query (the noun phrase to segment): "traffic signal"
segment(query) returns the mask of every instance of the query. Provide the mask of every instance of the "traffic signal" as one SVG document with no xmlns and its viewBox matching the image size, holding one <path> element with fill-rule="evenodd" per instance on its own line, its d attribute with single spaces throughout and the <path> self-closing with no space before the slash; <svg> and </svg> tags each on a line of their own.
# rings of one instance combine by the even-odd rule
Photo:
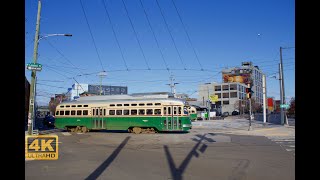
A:
<svg viewBox="0 0 320 180">
<path fill-rule="evenodd" d="M 246 95 L 249 100 L 251 97 L 251 95 L 252 91 L 250 87 L 248 88 L 246 88 Z"/>
</svg>

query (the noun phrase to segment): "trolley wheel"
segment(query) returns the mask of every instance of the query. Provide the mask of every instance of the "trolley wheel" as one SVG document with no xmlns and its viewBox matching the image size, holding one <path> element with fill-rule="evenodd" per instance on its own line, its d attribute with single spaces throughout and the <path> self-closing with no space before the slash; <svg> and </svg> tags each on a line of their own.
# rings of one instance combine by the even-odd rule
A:
<svg viewBox="0 0 320 180">
<path fill-rule="evenodd" d="M 140 134 L 142 131 L 143 130 L 139 127 L 135 127 L 131 130 L 136 134 Z"/>
<path fill-rule="evenodd" d="M 78 132 L 80 133 L 82 130 L 83 129 L 79 126 L 77 126 L 75 132 L 79 133 Z"/>
<path fill-rule="evenodd" d="M 88 131 L 87 127 L 83 126 L 81 129 L 83 133 L 86 133 Z"/>
</svg>

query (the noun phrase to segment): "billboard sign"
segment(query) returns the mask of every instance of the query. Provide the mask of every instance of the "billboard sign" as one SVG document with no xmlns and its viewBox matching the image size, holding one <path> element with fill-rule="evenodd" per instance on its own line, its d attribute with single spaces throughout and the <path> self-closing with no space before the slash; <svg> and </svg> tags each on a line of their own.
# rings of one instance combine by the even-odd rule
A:
<svg viewBox="0 0 320 180">
<path fill-rule="evenodd" d="M 237 82 L 247 84 L 251 83 L 252 87 L 253 85 L 253 83 L 251 75 L 252 71 L 251 69 L 247 69 L 235 68 L 228 72 L 222 72 L 222 76 L 223 80 L 224 83 Z"/>
</svg>

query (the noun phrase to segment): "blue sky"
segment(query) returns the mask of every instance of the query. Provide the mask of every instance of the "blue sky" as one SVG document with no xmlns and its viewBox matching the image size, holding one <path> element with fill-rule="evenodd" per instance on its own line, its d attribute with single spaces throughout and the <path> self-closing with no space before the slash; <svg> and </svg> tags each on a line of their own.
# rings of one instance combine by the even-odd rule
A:
<svg viewBox="0 0 320 180">
<path fill-rule="evenodd" d="M 221 82 L 222 77 L 220 72 L 223 68 L 241 66 L 242 61 L 251 61 L 261 69 L 267 76 L 267 96 L 279 99 L 279 80 L 271 77 L 278 72 L 278 64 L 280 60 L 280 47 L 294 47 L 282 50 L 282 55 L 284 66 L 285 92 L 288 99 L 295 96 L 295 2 L 291 0 L 262 0 L 258 1 L 250 0 L 120 0 L 72 0 L 68 1 L 56 0 L 42 0 L 40 31 L 40 35 L 63 33 L 71 33 L 73 37 L 54 36 L 39 40 L 38 63 L 43 64 L 43 70 L 37 73 L 38 80 L 37 89 L 37 101 L 41 104 L 46 104 L 53 94 L 66 92 L 75 82 L 73 77 L 80 83 L 100 84 L 100 80 L 97 74 L 104 69 L 107 73 L 107 77 L 103 79 L 103 84 L 128 86 L 128 93 L 170 91 L 170 74 L 175 77 L 177 93 L 185 93 L 197 98 L 197 92 L 199 84 L 210 82 Z M 25 63 L 32 62 L 38 2 L 37 0 L 25 0 Z M 25 75 L 29 81 L 31 74 L 27 69 Z"/>
</svg>

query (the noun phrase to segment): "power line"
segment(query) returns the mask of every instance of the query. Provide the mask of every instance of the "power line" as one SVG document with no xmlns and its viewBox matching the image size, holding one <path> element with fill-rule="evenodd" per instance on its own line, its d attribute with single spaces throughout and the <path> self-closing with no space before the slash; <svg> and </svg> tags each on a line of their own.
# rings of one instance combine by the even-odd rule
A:
<svg viewBox="0 0 320 180">
<path fill-rule="evenodd" d="M 50 85 L 39 83 L 36 84 L 41 85 L 51 87 L 59 88 L 66 89 L 65 87 L 56 86 Z"/>
<path fill-rule="evenodd" d="M 146 64 L 149 70 L 150 70 L 150 68 L 148 64 L 143 50 L 139 39 L 137 35 L 137 33 L 134 27 L 131 19 L 127 10 L 124 0 L 122 0 L 122 2 L 124 6 L 127 16 L 130 22 L 132 28 L 135 34 L 135 36 L 139 45 L 141 51 L 144 58 Z"/>
<path fill-rule="evenodd" d="M 100 56 L 98 52 L 98 50 L 96 46 L 92 32 L 87 18 L 83 5 L 81 0 L 80 1 L 80 3 L 85 17 L 87 25 L 88 25 L 89 31 L 94 45 L 96 52 L 98 56 L 99 61 L 103 71 L 105 71 L 103 67 L 102 62 Z"/>
<path fill-rule="evenodd" d="M 84 73 L 82 72 L 81 71 L 81 70 L 70 61 L 64 54 L 55 47 L 53 45 L 47 38 L 43 38 L 47 41 L 45 42 L 49 42 L 47 43 L 53 48 L 66 60 L 74 67 L 79 70 L 80 73 Z"/>
<path fill-rule="evenodd" d="M 160 10 L 162 17 L 163 18 L 168 31 L 170 35 L 171 39 L 173 42 L 175 48 L 178 54 L 179 58 L 181 62 L 184 67 L 185 71 L 186 69 L 186 67 L 177 48 L 177 47 L 171 32 L 169 28 L 166 20 L 164 16 L 161 8 L 159 4 L 158 0 L 156 0 L 158 6 Z"/>
<path fill-rule="evenodd" d="M 168 71 L 169 73 L 169 69 L 166 61 L 165 60 L 163 53 L 161 49 L 158 41 L 155 35 L 155 33 L 152 27 L 146 11 L 141 0 L 139 0 L 142 7 L 144 11 L 144 13 L 148 22 L 150 28 L 152 32 L 158 48 L 161 54 L 161 56 L 165 64 L 166 68 Z"/>
<path fill-rule="evenodd" d="M 202 71 L 203 69 L 203 68 L 199 60 L 198 56 L 192 43 L 189 35 L 186 29 L 185 25 L 182 20 L 181 16 L 174 2 L 174 0 L 171 0 L 175 8 L 180 20 L 182 24 L 186 34 L 188 38 L 190 44 L 192 48 L 198 62 L 201 68 Z"/>
<path fill-rule="evenodd" d="M 119 42 L 114 29 L 111 19 L 106 6 L 106 2 L 103 0 L 102 0 L 104 8 L 108 18 L 111 25 L 112 30 L 117 43 L 119 49 L 123 60 L 125 65 L 126 69 L 129 70 L 123 53 Z"/>
</svg>

